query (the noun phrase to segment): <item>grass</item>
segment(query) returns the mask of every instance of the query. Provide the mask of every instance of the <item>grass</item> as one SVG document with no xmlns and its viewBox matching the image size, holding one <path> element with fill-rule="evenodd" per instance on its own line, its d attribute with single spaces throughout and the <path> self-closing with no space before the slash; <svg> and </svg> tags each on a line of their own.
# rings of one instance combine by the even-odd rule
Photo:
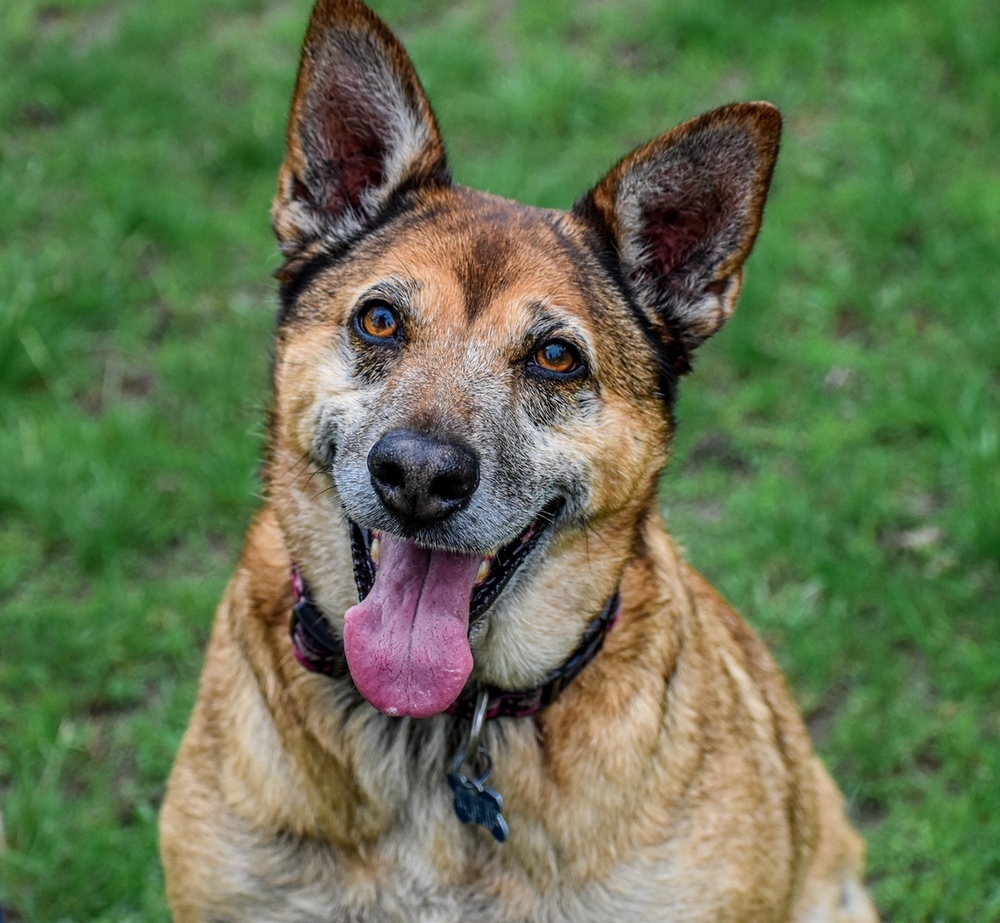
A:
<svg viewBox="0 0 1000 923">
<path fill-rule="evenodd" d="M 888 920 L 1000 921 L 1000 180 L 1000 37 L 991 0 L 874 3 L 701 0 L 594 2 L 382 0 L 375 6 L 405 38 L 434 100 L 460 181 L 543 205 L 567 206 L 625 150 L 683 119 L 731 99 L 770 98 L 786 113 L 786 138 L 768 213 L 737 317 L 703 352 L 683 392 L 676 457 L 665 480 L 664 508 L 692 558 L 749 617 L 777 653 L 869 844 L 871 886 Z M 6 844 L 0 855 L 0 902 L 14 921 L 167 920 L 154 822 L 170 765 L 191 706 L 211 617 L 255 505 L 277 257 L 266 218 L 308 4 L 234 0 L 130 4 L 115 0 L 20 0 L 0 12 L 0 465 L 0 803 Z"/>
</svg>

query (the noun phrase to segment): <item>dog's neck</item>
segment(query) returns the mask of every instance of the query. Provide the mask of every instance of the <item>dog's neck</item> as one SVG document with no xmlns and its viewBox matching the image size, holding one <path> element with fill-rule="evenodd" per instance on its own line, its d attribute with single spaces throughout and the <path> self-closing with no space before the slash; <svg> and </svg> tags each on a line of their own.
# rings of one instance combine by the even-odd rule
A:
<svg viewBox="0 0 1000 923">
<path fill-rule="evenodd" d="M 614 626 L 620 613 L 620 597 L 617 590 L 608 600 L 600 613 L 587 627 L 578 646 L 564 663 L 548 674 L 538 686 L 527 690 L 504 690 L 494 686 L 487 687 L 486 718 L 507 717 L 528 717 L 538 713 L 552 703 L 592 660 L 602 648 L 607 632 Z M 329 623 L 312 599 L 308 585 L 293 562 L 291 576 L 295 599 L 291 622 L 291 633 L 296 659 L 306 670 L 340 679 L 350 676 L 343 642 L 331 629 Z M 482 689 L 470 683 L 447 710 L 449 714 L 464 718 L 470 718 Z"/>
</svg>

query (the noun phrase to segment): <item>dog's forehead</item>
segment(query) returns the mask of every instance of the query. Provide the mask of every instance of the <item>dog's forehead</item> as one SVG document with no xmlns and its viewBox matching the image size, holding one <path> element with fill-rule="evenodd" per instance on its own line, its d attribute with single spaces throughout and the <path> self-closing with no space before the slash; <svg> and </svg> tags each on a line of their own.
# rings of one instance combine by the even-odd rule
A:
<svg viewBox="0 0 1000 923">
<path fill-rule="evenodd" d="M 375 273 L 392 273 L 436 294 L 433 309 L 451 315 L 455 321 L 470 324 L 484 318 L 495 307 L 502 304 L 506 320 L 517 321 L 516 306 L 555 305 L 585 322 L 593 309 L 593 293 L 601 288 L 596 278 L 598 269 L 573 221 L 566 213 L 535 208 L 470 190 L 454 189 L 403 216 L 383 239 L 380 257 L 370 266 Z"/>
</svg>

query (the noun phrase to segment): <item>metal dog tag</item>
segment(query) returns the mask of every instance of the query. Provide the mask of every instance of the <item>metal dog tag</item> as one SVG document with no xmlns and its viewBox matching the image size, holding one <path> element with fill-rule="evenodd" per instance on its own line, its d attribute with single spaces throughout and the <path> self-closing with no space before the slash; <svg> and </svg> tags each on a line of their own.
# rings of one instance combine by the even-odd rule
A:
<svg viewBox="0 0 1000 923">
<path fill-rule="evenodd" d="M 503 799 L 500 793 L 484 785 L 492 771 L 492 760 L 485 748 L 479 748 L 478 755 L 486 764 L 485 770 L 479 778 L 471 778 L 460 771 L 466 758 L 466 753 L 460 754 L 456 759 L 451 771 L 447 776 L 448 782 L 454 793 L 454 810 L 459 819 L 464 823 L 475 823 L 488 829 L 497 841 L 503 842 L 507 839 L 509 831 L 507 823 L 503 815 Z"/>
<path fill-rule="evenodd" d="M 456 757 L 446 778 L 454 794 L 454 811 L 463 823 L 475 823 L 488 829 L 498 842 L 503 842 L 508 838 L 509 829 L 503 814 L 503 798 L 496 790 L 484 786 L 493 769 L 492 759 L 487 749 L 479 745 L 483 729 L 489 697 L 485 689 L 479 689 L 469 731 L 464 748 Z M 465 766 L 470 770 L 468 775 L 462 771 Z M 477 765 L 481 766 L 482 772 L 477 770 Z"/>
</svg>

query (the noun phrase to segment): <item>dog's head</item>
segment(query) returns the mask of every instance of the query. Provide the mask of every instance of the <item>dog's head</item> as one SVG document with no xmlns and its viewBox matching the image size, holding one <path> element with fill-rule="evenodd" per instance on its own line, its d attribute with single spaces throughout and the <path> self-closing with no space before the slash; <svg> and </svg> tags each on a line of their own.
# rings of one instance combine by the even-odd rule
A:
<svg viewBox="0 0 1000 923">
<path fill-rule="evenodd" d="M 692 350 L 719 329 L 732 312 L 755 238 L 778 147 L 780 116 L 764 102 L 726 106 L 687 123 L 631 153 L 568 213 L 531 208 L 453 185 L 433 113 L 406 53 L 381 21 L 357 0 L 319 0 L 305 42 L 272 220 L 284 255 L 267 489 L 290 548 L 311 580 L 321 605 L 343 631 L 351 672 L 361 692 L 385 713 L 424 716 L 444 711 L 476 668 L 482 681 L 528 688 L 571 653 L 583 629 L 615 590 L 645 517 L 655 514 L 657 479 L 666 461 L 674 391 Z"/>
</svg>

